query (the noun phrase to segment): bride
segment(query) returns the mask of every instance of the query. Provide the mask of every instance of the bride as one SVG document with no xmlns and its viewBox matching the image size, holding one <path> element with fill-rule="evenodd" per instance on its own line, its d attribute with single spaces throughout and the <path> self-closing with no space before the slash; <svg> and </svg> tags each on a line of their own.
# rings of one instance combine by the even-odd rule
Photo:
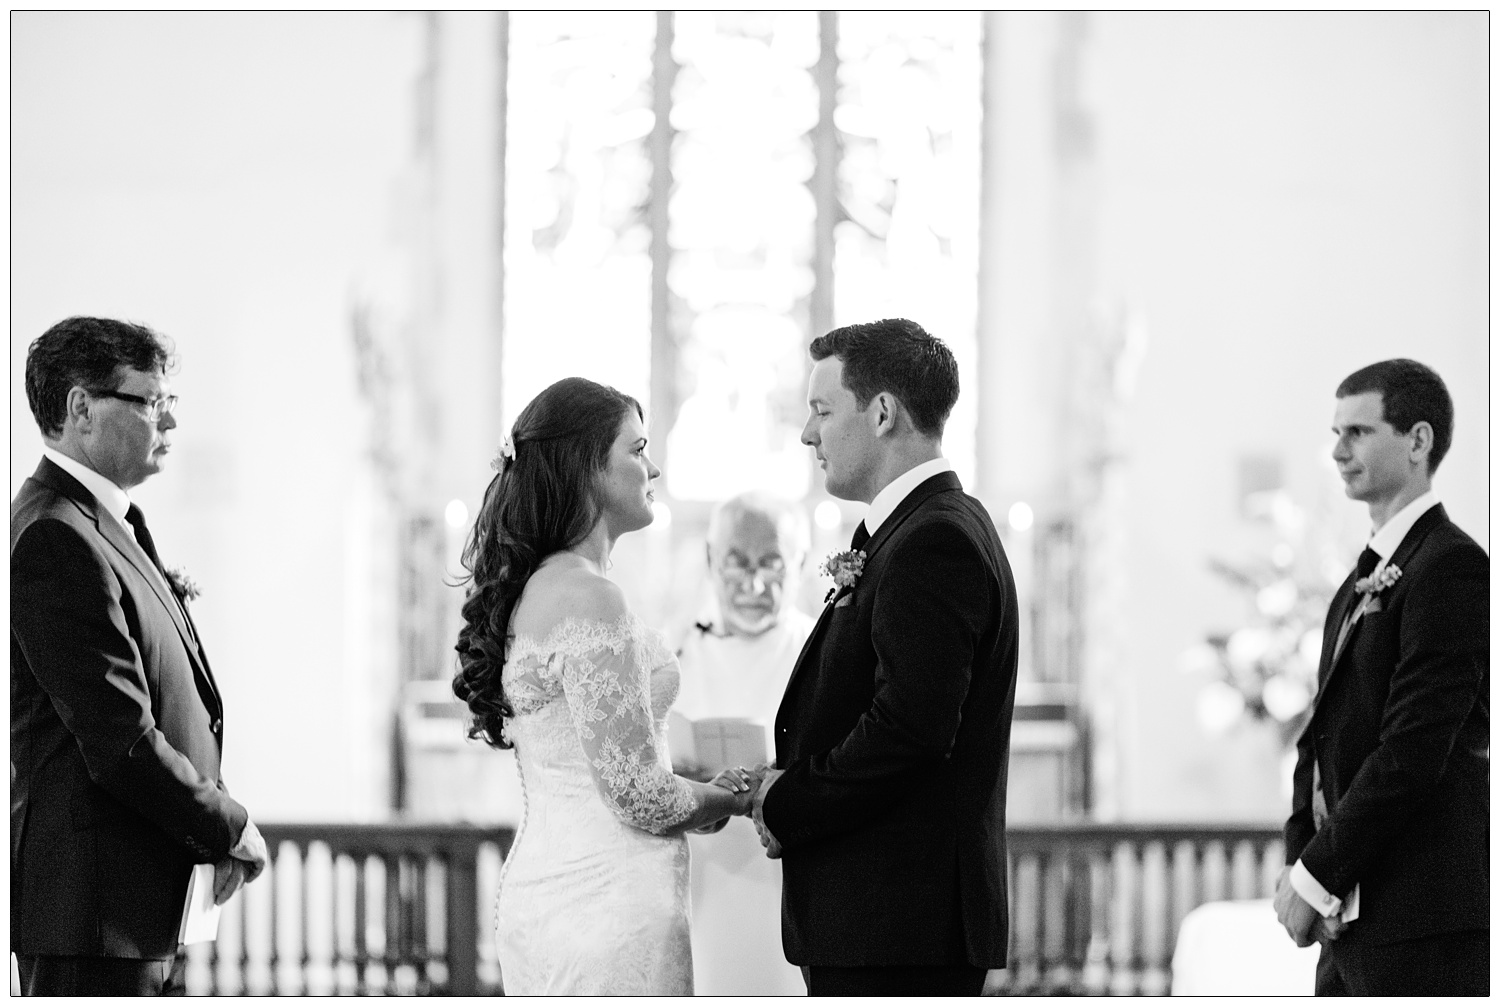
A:
<svg viewBox="0 0 1500 1007">
<path fill-rule="evenodd" d="M 525 800 L 523 821 L 501 873 L 497 903 L 497 950 L 506 994 L 692 994 L 689 924 L 688 830 L 713 831 L 732 815 L 747 814 L 760 779 L 743 769 L 727 770 L 706 785 L 672 774 L 664 737 L 666 713 L 678 691 L 678 662 L 659 636 L 628 610 L 621 589 L 606 577 L 611 549 L 620 536 L 651 524 L 652 482 L 660 473 L 648 458 L 641 408 L 633 398 L 580 377 L 552 384 L 523 409 L 494 462 L 495 474 L 463 554 L 469 585 L 457 647 L 461 660 L 453 691 L 471 707 L 472 734 L 499 748 L 515 747 Z"/>
</svg>

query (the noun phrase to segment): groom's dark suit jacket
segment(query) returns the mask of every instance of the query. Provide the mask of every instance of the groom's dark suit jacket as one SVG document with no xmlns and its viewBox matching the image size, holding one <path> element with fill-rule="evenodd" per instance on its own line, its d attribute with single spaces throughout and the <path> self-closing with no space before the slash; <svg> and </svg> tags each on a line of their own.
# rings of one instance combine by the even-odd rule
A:
<svg viewBox="0 0 1500 1007">
<path fill-rule="evenodd" d="M 222 716 L 218 692 L 193 627 L 160 572 L 129 530 L 106 512 L 79 482 L 46 459 L 12 501 L 11 539 L 11 946 L 18 954 L 166 958 L 177 951 L 177 933 L 192 865 L 224 858 L 246 825 L 247 814 L 219 782 Z"/>
<path fill-rule="evenodd" d="M 1329 893 L 1341 898 L 1360 885 L 1360 914 L 1337 943 L 1384 944 L 1447 932 L 1488 927 L 1489 775 L 1489 559 L 1482 549 L 1437 506 L 1422 514 L 1390 558 L 1403 576 L 1379 595 L 1379 606 L 1356 622 L 1342 650 L 1335 651 L 1339 626 L 1357 601 L 1352 573 L 1334 597 L 1325 627 L 1318 693 L 1309 722 L 1298 740 L 1292 813 L 1285 827 L 1287 863 L 1300 860 Z M 1314 761 L 1317 766 L 1329 816 L 1319 829 L 1313 811 Z"/>
<path fill-rule="evenodd" d="M 775 723 L 777 766 L 786 773 L 767 791 L 764 820 L 783 848 L 783 947 L 790 962 L 818 966 L 1005 966 L 1008 934 L 1005 808 L 1009 739 L 1017 674 L 1018 608 L 1012 575 L 990 516 L 950 472 L 932 476 L 907 496 L 863 548 L 868 556 L 862 577 L 826 606 L 794 669 Z"/>
</svg>

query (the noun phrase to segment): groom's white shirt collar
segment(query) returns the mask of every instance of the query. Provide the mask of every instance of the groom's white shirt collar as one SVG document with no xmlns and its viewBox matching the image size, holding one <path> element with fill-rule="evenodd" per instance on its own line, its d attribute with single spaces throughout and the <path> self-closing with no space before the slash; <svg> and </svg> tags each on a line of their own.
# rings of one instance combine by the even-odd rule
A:
<svg viewBox="0 0 1500 1007">
<path fill-rule="evenodd" d="M 92 494 L 102 507 L 128 529 L 126 517 L 131 502 L 126 492 L 107 478 L 83 464 L 52 448 L 44 445 L 43 450 L 44 456 L 77 480 Z"/>
<path fill-rule="evenodd" d="M 942 472 L 951 471 L 953 466 L 946 458 L 940 457 L 916 466 L 894 479 L 875 496 L 864 519 L 867 532 L 872 535 L 914 489 L 929 478 Z"/>
<path fill-rule="evenodd" d="M 1435 491 L 1430 490 L 1413 500 L 1371 535 L 1367 546 L 1380 555 L 1382 565 L 1389 560 L 1419 518 L 1429 510 L 1440 503 Z"/>
</svg>

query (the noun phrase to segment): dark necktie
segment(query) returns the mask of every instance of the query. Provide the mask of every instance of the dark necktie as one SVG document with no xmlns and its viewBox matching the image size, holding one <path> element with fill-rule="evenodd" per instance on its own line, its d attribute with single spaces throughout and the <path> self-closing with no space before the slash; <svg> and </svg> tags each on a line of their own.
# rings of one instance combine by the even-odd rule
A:
<svg viewBox="0 0 1500 1007">
<path fill-rule="evenodd" d="M 862 549 L 869 539 L 870 535 L 863 520 L 862 520 L 856 528 L 853 534 L 851 544 L 851 551 L 857 551 Z"/>
<path fill-rule="evenodd" d="M 1379 554 L 1368 546 L 1363 549 L 1358 559 L 1354 573 L 1356 581 L 1369 577 L 1381 560 Z M 1347 602 L 1340 625 L 1340 636 L 1347 632 L 1349 620 L 1363 596 L 1358 591 L 1354 591 Z"/>
<path fill-rule="evenodd" d="M 127 511 L 126 519 L 134 531 L 137 540 L 152 562 L 165 582 L 192 636 L 196 640 L 196 631 L 183 603 L 165 570 L 145 522 L 143 513 L 137 505 L 131 504 Z"/>
<path fill-rule="evenodd" d="M 1327 803 L 1321 784 L 1321 773 L 1319 765 L 1315 758 L 1313 769 L 1313 779 L 1314 791 L 1312 803 L 1315 827 L 1320 829 L 1327 816 Z M 1339 627 L 1334 652 L 1338 653 L 1351 630 L 1351 619 L 1362 596 L 1358 591 L 1352 592 Z M 1358 558 L 1355 570 L 1356 581 L 1370 576 L 1380 561 L 1380 555 L 1367 545 Z M 1325 675 L 1331 673 L 1331 668 L 1324 669 Z"/>
<path fill-rule="evenodd" d="M 126 519 L 134 531 L 137 540 L 159 572 L 165 577 L 165 571 L 158 554 L 152 538 L 145 522 L 143 513 L 138 506 L 132 503 L 127 510 Z"/>
</svg>

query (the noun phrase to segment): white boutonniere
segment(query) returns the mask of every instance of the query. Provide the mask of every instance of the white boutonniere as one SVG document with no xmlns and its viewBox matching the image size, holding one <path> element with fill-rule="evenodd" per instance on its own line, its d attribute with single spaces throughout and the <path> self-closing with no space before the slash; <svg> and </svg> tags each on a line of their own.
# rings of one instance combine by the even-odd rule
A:
<svg viewBox="0 0 1500 1007">
<path fill-rule="evenodd" d="M 828 590 L 824 600 L 825 604 L 833 598 L 839 588 L 853 588 L 862 574 L 867 554 L 862 550 L 846 550 L 830 554 L 822 563 L 819 572 L 833 579 L 836 586 Z"/>
<path fill-rule="evenodd" d="M 201 590 L 194 579 L 189 576 L 185 568 L 178 566 L 166 568 L 165 572 L 167 579 L 174 591 L 184 603 L 189 602 L 200 596 Z"/>
<path fill-rule="evenodd" d="M 1372 598 L 1391 586 L 1403 575 L 1399 567 L 1388 563 L 1385 567 L 1369 576 L 1356 580 L 1354 588 L 1357 593 L 1368 595 Z"/>
</svg>

